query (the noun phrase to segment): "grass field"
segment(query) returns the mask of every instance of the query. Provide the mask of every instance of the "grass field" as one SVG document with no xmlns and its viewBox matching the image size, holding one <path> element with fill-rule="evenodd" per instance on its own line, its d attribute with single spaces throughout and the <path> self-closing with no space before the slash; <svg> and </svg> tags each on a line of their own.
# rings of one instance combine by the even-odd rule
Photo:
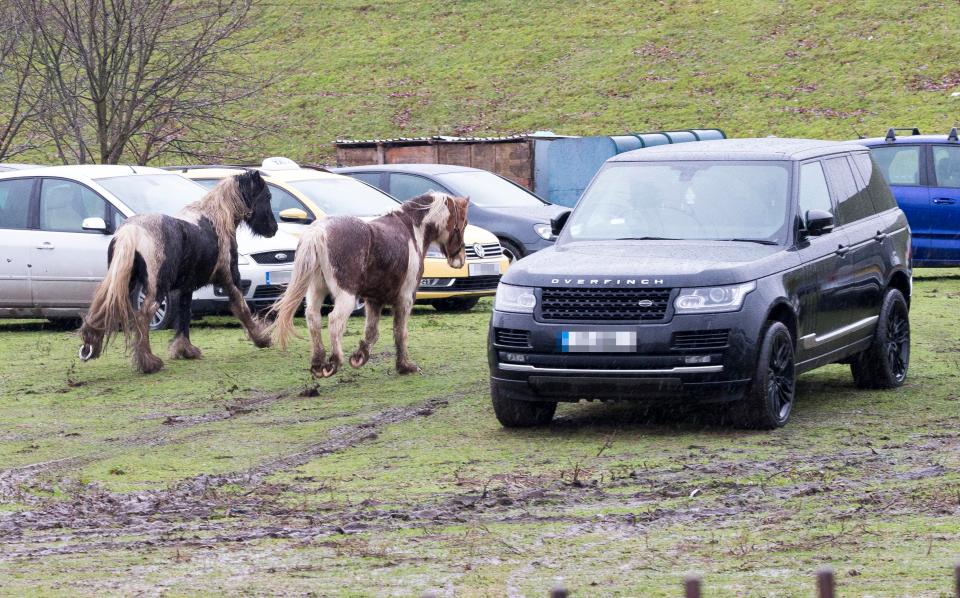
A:
<svg viewBox="0 0 960 598">
<path fill-rule="evenodd" d="M 46 329 L 41 322 L 0 322 L 0 594 L 13 595 L 139 594 L 212 595 L 219 593 L 418 596 L 429 589 L 456 596 L 539 596 L 560 580 L 578 595 L 678 596 L 685 571 L 703 572 L 711 596 L 811 596 L 813 569 L 824 563 L 836 567 L 842 596 L 949 596 L 952 566 L 960 550 L 960 277 L 936 270 L 914 285 L 912 366 L 907 386 L 894 392 L 857 391 L 845 366 L 830 366 L 799 378 L 799 402 L 788 427 L 772 432 L 747 432 L 719 427 L 715 411 L 691 408 L 652 412 L 630 404 L 562 404 L 554 424 L 542 430 L 510 431 L 500 428 L 489 407 L 484 352 L 489 300 L 464 316 L 417 309 L 411 325 L 411 352 L 425 375 L 399 378 L 392 371 L 392 346 L 383 341 L 368 367 L 316 383 L 307 374 L 308 343 L 299 340 L 288 353 L 253 348 L 229 318 L 197 325 L 192 338 L 206 353 L 200 362 L 172 362 L 151 378 L 133 374 L 118 345 L 98 361 L 79 364 L 76 336 Z M 348 339 L 356 343 L 362 322 L 352 320 Z M 159 333 L 154 346 L 163 346 L 171 334 Z"/>
<path fill-rule="evenodd" d="M 567 134 L 607 134 L 687 127 L 719 127 L 736 137 L 776 135 L 836 139 L 856 138 L 855 129 L 871 136 L 882 135 L 888 126 L 919 126 L 925 131 L 945 133 L 955 122 L 960 99 L 950 94 L 960 90 L 956 36 L 960 5 L 946 1 L 868 0 L 846 3 L 823 0 L 788 2 L 710 0 L 667 2 L 624 2 L 617 0 L 530 2 L 525 0 L 409 1 L 337 0 L 323 3 L 275 0 L 264 4 L 253 31 L 257 41 L 242 63 L 253 72 L 273 74 L 276 83 L 237 114 L 273 130 L 236 149 L 253 159 L 278 153 L 298 160 L 331 161 L 333 139 L 434 135 L 488 135 L 548 129 Z"/>
</svg>

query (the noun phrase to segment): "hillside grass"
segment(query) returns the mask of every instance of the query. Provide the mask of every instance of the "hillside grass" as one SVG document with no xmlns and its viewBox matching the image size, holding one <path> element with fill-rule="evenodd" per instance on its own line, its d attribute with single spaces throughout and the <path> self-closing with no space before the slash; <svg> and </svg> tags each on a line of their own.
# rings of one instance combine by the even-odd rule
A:
<svg viewBox="0 0 960 598">
<path fill-rule="evenodd" d="M 332 161 L 334 138 L 382 138 L 439 134 L 494 135 L 546 129 L 565 134 L 607 134 L 677 128 L 718 127 L 735 137 L 776 135 L 839 139 L 882 135 L 887 126 L 918 126 L 926 132 L 947 132 L 960 108 L 960 69 L 956 38 L 960 7 L 956 2 L 866 1 L 735 2 L 714 0 L 665 2 L 576 1 L 530 2 L 524 0 L 400 1 L 337 0 L 323 3 L 275 0 L 263 4 L 252 35 L 258 40 L 242 63 L 253 73 L 274 75 L 275 83 L 237 113 L 271 130 L 235 150 L 253 159 L 278 153 L 300 161 Z"/>
</svg>

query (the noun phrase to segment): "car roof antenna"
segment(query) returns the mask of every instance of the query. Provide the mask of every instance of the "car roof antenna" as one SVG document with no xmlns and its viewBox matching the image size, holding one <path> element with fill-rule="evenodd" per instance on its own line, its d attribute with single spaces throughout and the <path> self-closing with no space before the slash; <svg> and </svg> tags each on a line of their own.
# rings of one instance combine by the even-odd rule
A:
<svg viewBox="0 0 960 598">
<path fill-rule="evenodd" d="M 947 141 L 954 142 L 958 142 L 958 128 L 956 127 L 952 127 L 948 135 Z"/>
<path fill-rule="evenodd" d="M 864 139 L 865 137 L 856 129 L 855 125 L 851 123 L 850 125 L 852 129 L 857 136 L 858 139 Z"/>
</svg>

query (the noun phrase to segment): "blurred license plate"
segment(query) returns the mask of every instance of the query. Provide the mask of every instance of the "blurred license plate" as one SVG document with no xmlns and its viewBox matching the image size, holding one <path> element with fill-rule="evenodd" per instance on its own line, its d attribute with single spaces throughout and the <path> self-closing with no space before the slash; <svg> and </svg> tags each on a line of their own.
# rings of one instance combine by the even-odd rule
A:
<svg viewBox="0 0 960 598">
<path fill-rule="evenodd" d="M 499 263 L 495 262 L 491 263 L 479 263 L 469 264 L 469 276 L 475 276 L 496 275 L 500 274 Z"/>
<path fill-rule="evenodd" d="M 635 331 L 562 331 L 560 335 L 560 344 L 561 352 L 635 352 L 637 343 L 637 335 Z"/>
<path fill-rule="evenodd" d="M 280 285 L 287 284 L 290 282 L 291 274 L 291 270 L 286 271 L 266 272 L 266 285 Z"/>
</svg>

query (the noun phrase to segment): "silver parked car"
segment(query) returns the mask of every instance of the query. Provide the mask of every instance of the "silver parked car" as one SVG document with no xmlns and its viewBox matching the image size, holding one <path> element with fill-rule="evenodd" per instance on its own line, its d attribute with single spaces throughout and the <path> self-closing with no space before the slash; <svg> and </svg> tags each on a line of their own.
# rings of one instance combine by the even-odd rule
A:
<svg viewBox="0 0 960 598">
<path fill-rule="evenodd" d="M 187 204 L 201 198 L 206 192 L 205 188 L 181 176 L 160 169 L 138 166 L 82 165 L 20 170 L 0 174 L 0 318 L 45 317 L 55 322 L 74 323 L 86 311 L 95 288 L 106 272 L 108 245 L 117 226 L 134 213 L 162 213 L 174 215 Z M 255 237 L 244 225 L 238 231 L 239 268 L 245 297 L 254 309 L 267 308 L 282 291 L 289 280 L 297 239 L 281 232 L 271 239 Z M 194 314 L 228 312 L 227 297 L 211 284 L 194 293 Z M 166 309 L 167 298 L 163 298 L 152 325 L 156 329 L 166 327 L 172 318 L 172 311 Z"/>
</svg>

